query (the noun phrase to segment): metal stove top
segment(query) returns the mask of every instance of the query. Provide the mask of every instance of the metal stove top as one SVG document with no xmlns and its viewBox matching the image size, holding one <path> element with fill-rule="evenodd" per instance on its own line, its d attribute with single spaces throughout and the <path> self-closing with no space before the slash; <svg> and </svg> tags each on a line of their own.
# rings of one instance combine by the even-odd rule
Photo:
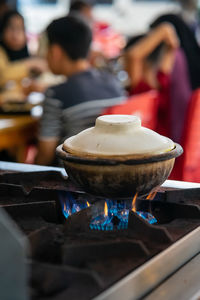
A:
<svg viewBox="0 0 200 300">
<path fill-rule="evenodd" d="M 89 229 L 93 210 L 100 205 L 103 200 L 77 191 L 71 182 L 63 178 L 65 174 L 62 169 L 53 169 L 6 163 L 0 163 L 0 204 L 18 225 L 28 238 L 31 247 L 31 251 L 28 256 L 27 264 L 31 270 L 29 285 L 29 293 L 32 299 L 46 299 L 59 300 L 72 298 L 77 299 L 143 299 L 160 299 L 162 294 L 162 299 L 188 299 L 199 294 L 200 285 L 192 274 L 198 274 L 200 245 L 200 192 L 198 184 L 193 184 L 167 181 L 156 197 L 151 206 L 151 213 L 156 216 L 159 224 L 153 225 L 149 224 L 134 212 L 129 213 L 128 230 L 115 230 L 106 232 Z M 66 220 L 61 212 L 60 197 L 61 192 L 67 197 L 72 196 L 79 201 L 87 201 L 92 205 L 72 215 Z M 141 198 L 137 203 L 140 210 L 147 210 L 150 202 Z M 190 284 L 190 289 L 186 288 L 187 294 L 184 290 L 181 278 L 185 278 L 183 274 L 192 269 L 187 275 L 187 279 Z M 185 190 L 176 190 L 182 186 Z M 181 294 L 187 298 L 177 297 Z M 175 280 L 180 284 L 174 285 Z M 27 173 L 19 172 L 19 169 L 23 171 Z"/>
</svg>

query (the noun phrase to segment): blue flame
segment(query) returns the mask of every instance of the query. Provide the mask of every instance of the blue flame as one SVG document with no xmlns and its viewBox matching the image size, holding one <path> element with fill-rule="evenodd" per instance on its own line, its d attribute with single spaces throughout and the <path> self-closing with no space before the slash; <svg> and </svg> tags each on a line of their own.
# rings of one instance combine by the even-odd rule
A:
<svg viewBox="0 0 200 300">
<path fill-rule="evenodd" d="M 136 211 L 137 214 L 146 221 L 150 224 L 154 224 L 158 222 L 157 221 L 155 217 L 151 214 L 147 212 Z"/>
<path fill-rule="evenodd" d="M 92 229 L 109 231 L 114 229 L 115 228 L 119 230 L 128 228 L 128 221 L 129 211 L 126 207 L 126 203 L 122 202 L 114 201 L 108 199 L 104 202 L 107 204 L 108 211 L 106 215 L 104 210 L 96 216 L 93 217 L 90 223 L 90 228 Z"/>
<path fill-rule="evenodd" d="M 61 192 L 59 196 L 60 196 L 60 201 L 63 214 L 64 215 L 66 219 L 73 214 L 82 210 L 86 208 L 91 205 L 89 203 L 86 199 L 85 201 L 78 200 L 74 198 L 71 192 Z"/>
<path fill-rule="evenodd" d="M 106 215 L 104 209 L 96 211 L 93 215 L 92 219 L 90 223 L 90 229 L 95 230 L 107 231 L 111 231 L 115 229 L 120 230 L 129 228 L 128 227 L 129 212 L 132 208 L 132 201 L 118 201 L 107 199 L 105 202 L 107 206 L 107 211 Z M 88 201 L 82 197 L 78 197 L 78 200 L 74 197 L 73 193 L 69 192 L 62 192 L 58 195 L 60 196 L 60 201 L 63 214 L 66 219 L 73 214 L 78 212 L 90 206 Z M 148 212 L 136 211 L 138 215 L 150 224 L 158 223 L 156 219 L 153 215 Z"/>
<path fill-rule="evenodd" d="M 106 215 L 104 210 L 103 210 L 95 216 L 92 219 L 90 223 L 90 228 L 94 230 L 97 230 L 110 231 L 114 229 L 120 230 L 129 228 L 128 227 L 129 211 L 130 213 L 132 203 L 127 201 L 115 201 L 108 199 L 104 202 L 106 202 L 108 209 L 108 211 Z M 154 224 L 158 222 L 156 219 L 153 215 L 148 212 L 146 212 L 136 211 L 137 214 L 150 224 Z"/>
</svg>

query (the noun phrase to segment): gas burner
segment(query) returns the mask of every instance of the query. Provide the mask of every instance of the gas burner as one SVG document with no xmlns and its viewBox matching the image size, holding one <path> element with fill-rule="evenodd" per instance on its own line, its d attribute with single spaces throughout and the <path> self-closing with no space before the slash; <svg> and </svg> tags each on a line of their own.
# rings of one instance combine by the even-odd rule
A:
<svg viewBox="0 0 200 300">
<path fill-rule="evenodd" d="M 112 200 L 92 196 L 76 190 L 70 182 L 68 187 L 63 177 L 57 174 L 38 172 L 12 174 L 4 172 L 0 177 L 0 205 L 8 214 L 28 238 L 31 250 L 25 264 L 30 268 L 29 292 L 31 290 L 31 299 L 50 299 L 54 300 L 71 299 L 90 299 L 98 296 L 102 299 L 107 299 L 107 295 L 116 299 L 116 292 L 125 294 L 132 290 L 126 290 L 126 286 L 131 278 L 131 286 L 134 286 L 134 298 L 140 298 L 156 286 L 167 277 L 178 269 L 199 252 L 200 204 L 200 189 L 164 191 L 160 191 L 149 199 L 135 197 L 127 201 Z M 116 285 L 121 279 L 120 290 Z M 144 274 L 152 274 L 151 279 Z M 127 277 L 126 285 L 122 284 Z M 167 268 L 162 267 L 167 264 Z"/>
<path fill-rule="evenodd" d="M 93 209 L 92 218 L 90 222 L 90 229 L 95 230 L 99 230 L 108 231 L 116 229 L 117 230 L 127 229 L 128 228 L 128 224 L 129 210 L 126 202 L 107 200 L 104 202 L 104 206 L 103 208 L 99 210 Z"/>
<path fill-rule="evenodd" d="M 136 210 L 137 194 L 131 199 L 118 200 L 116 199 L 106 199 L 106 200 L 99 198 L 100 205 L 92 206 L 92 214 L 91 221 L 89 226 L 91 230 L 100 230 L 107 231 L 127 229 L 128 228 L 129 212 L 133 211 L 139 216 L 149 223 L 152 224 L 158 223 L 156 219 L 151 213 L 151 203 L 149 203 L 149 211 L 140 211 Z M 77 197 L 77 194 L 70 192 L 60 192 L 60 202 L 63 214 L 66 219 L 72 215 L 86 208 L 91 206 L 87 198 L 88 197 L 85 193 L 82 197 Z M 152 201 L 155 197 L 157 193 L 155 192 L 148 195 L 146 200 Z"/>
</svg>

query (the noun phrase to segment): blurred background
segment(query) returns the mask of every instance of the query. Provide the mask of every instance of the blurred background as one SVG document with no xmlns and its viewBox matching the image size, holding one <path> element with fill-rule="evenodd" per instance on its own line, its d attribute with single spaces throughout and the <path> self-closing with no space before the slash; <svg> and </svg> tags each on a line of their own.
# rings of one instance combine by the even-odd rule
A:
<svg viewBox="0 0 200 300">
<path fill-rule="evenodd" d="M 126 36 L 131 36 L 146 31 L 154 19 L 161 15 L 168 13 L 179 13 L 181 10 L 180 3 L 185 1 L 173 0 L 88 0 L 87 2 L 93 5 L 93 16 L 96 21 L 105 22 L 109 24 L 118 32 Z M 26 30 L 29 37 L 29 46 L 32 47 L 33 53 L 37 46 L 34 40 L 37 35 L 41 33 L 52 20 L 62 16 L 69 12 L 70 0 L 7 0 L 8 4 L 12 7 L 18 9 L 25 19 Z M 197 0 L 198 4 L 198 9 L 200 9 L 200 0 Z"/>
<path fill-rule="evenodd" d="M 168 12 L 173 12 L 180 9 L 177 1 L 163 0 L 112 0 L 99 0 L 91 1 L 93 0 L 87 2 L 96 3 L 93 9 L 95 18 L 100 21 L 104 21 L 110 23 L 115 29 L 124 34 L 128 35 L 132 35 L 142 30 L 147 29 L 149 24 L 157 17 L 162 14 Z M 25 18 L 28 32 L 33 33 L 37 33 L 41 32 L 52 19 L 63 15 L 69 11 L 70 0 L 19 0 L 17 1 L 9 1 L 15 5 L 16 5 Z"/>
<path fill-rule="evenodd" d="M 176 165 L 171 178 L 192 181 L 200 181 L 200 172 L 197 167 L 200 160 L 200 124 L 199 120 L 200 102 L 200 0 L 85 0 L 84 8 L 78 9 L 78 13 L 86 18 L 92 33 L 91 51 L 87 57 L 90 67 L 96 70 L 107 71 L 118 80 L 119 88 L 123 88 L 126 102 L 123 107 L 114 107 L 117 103 L 113 101 L 114 109 L 100 110 L 93 117 L 93 122 L 98 115 L 105 113 L 118 113 L 135 114 L 141 117 L 143 125 L 169 137 L 183 146 L 185 151 L 183 158 Z M 48 52 L 51 47 L 47 40 L 47 32 L 44 34 L 46 28 L 54 19 L 68 15 L 72 4 L 80 1 L 72 0 L 1 0 L 0 5 L 1 20 L 0 87 L 0 159 L 27 163 L 50 164 L 54 161 L 36 161 L 37 153 L 41 151 L 38 130 L 42 122 L 46 92 L 51 87 L 62 82 L 66 84 L 70 76 L 62 72 L 53 72 L 51 66 L 47 67 L 48 57 Z M 8 47 L 2 39 L 7 31 L 15 35 L 17 40 L 21 30 L 23 47 L 17 51 Z M 8 18 L 3 26 L 5 10 L 16 9 L 21 15 L 14 16 L 18 29 Z M 140 79 L 135 68 L 140 59 Z M 105 99 L 100 92 L 94 100 Z M 55 154 L 56 140 L 51 153 Z M 108 97 L 115 99 L 115 93 Z M 156 96 L 151 91 L 157 92 Z M 18 73 L 16 66 L 20 68 Z M 156 108 L 159 101 L 159 109 Z M 162 123 L 162 127 L 156 126 Z M 66 133 L 62 138 L 67 137 Z"/>
</svg>

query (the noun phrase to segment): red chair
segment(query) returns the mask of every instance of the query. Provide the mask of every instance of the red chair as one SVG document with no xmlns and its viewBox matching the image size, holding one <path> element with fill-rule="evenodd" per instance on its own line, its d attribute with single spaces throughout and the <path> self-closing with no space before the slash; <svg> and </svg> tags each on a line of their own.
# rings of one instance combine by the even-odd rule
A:
<svg viewBox="0 0 200 300">
<path fill-rule="evenodd" d="M 184 151 L 183 155 L 177 159 L 175 166 L 170 179 L 182 180 L 192 182 L 200 182 L 200 88 L 193 93 L 193 94 L 189 105 L 184 129 L 183 134 L 182 144 Z"/>
<path fill-rule="evenodd" d="M 157 130 L 157 123 L 158 117 L 157 119 L 159 104 L 159 93 L 155 91 L 150 91 L 148 92 L 132 96 L 122 103 L 118 105 L 109 108 L 105 110 L 102 114 L 123 114 L 136 115 L 140 117 L 142 122 L 142 125 L 153 130 Z"/>
</svg>

